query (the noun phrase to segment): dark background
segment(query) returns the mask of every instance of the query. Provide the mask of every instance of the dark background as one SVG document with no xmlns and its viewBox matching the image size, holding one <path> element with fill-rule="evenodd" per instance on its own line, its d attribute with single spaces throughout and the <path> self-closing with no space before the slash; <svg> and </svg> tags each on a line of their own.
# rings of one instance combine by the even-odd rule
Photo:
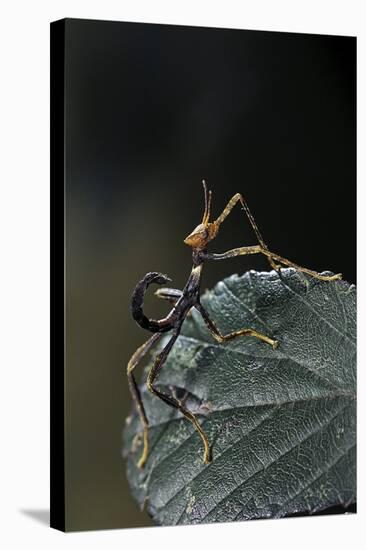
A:
<svg viewBox="0 0 366 550">
<path fill-rule="evenodd" d="M 152 525 L 150 518 L 132 501 L 125 476 L 125 463 L 120 454 L 122 428 L 131 406 L 125 371 L 129 357 L 149 335 L 134 324 L 129 311 L 130 296 L 136 282 L 149 270 L 169 273 L 176 288 L 183 288 L 191 267 L 190 251 L 182 240 L 201 220 L 203 209 L 202 177 L 206 178 L 213 193 L 213 215 L 218 215 L 232 195 L 239 191 L 245 196 L 270 249 L 310 269 L 342 272 L 346 281 L 355 282 L 356 218 L 355 194 L 356 38 L 67 19 L 65 40 L 66 120 L 66 458 L 66 530 L 74 530 Z M 237 206 L 210 249 L 216 252 L 255 243 L 251 228 Z M 203 290 L 233 272 L 269 269 L 265 259 L 251 255 L 205 266 Z M 149 313 L 156 318 L 168 309 L 150 293 L 146 303 Z"/>
</svg>

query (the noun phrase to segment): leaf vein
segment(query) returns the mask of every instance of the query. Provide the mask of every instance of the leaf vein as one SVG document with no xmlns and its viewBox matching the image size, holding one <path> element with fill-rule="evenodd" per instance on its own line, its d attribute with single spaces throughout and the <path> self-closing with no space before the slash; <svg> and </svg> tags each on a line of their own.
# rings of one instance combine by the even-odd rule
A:
<svg viewBox="0 0 366 550">
<path fill-rule="evenodd" d="M 346 408 L 350 406 L 348 403 L 347 405 L 338 410 L 324 425 L 318 426 L 315 430 L 311 430 L 309 434 L 304 438 L 300 441 L 296 442 L 296 444 L 292 446 L 273 460 L 269 462 L 266 466 L 267 468 L 281 459 L 289 453 L 301 445 L 311 437 L 322 431 L 329 426 L 331 422 L 337 418 Z M 228 498 L 237 490 L 249 480 L 257 473 L 261 471 L 261 467 L 255 471 L 248 477 L 244 479 L 232 490 L 215 504 L 213 508 L 201 519 L 200 524 L 210 514 L 223 502 Z"/>
<path fill-rule="evenodd" d="M 303 487 L 291 497 L 283 503 L 282 503 L 281 507 L 283 508 L 292 502 L 296 498 L 300 495 L 310 486 L 315 482 L 320 479 L 323 475 L 328 473 L 333 467 L 357 445 L 354 443 L 345 449 L 344 449 L 340 456 L 339 456 L 333 461 L 329 464 L 326 465 L 325 469 L 321 469 L 320 473 L 314 478 L 309 480 Z M 278 512 L 278 516 L 276 513 L 276 517 L 280 517 L 281 513 L 282 512 Z M 285 512 L 286 513 L 289 511 Z"/>
<path fill-rule="evenodd" d="M 345 338 L 347 340 L 355 347 L 357 345 L 345 334 L 344 334 L 337 329 L 329 320 L 324 317 L 315 309 L 313 307 L 309 301 L 307 300 L 283 281 L 282 281 L 284 286 L 301 301 L 318 317 L 338 334 L 341 338 Z"/>
</svg>

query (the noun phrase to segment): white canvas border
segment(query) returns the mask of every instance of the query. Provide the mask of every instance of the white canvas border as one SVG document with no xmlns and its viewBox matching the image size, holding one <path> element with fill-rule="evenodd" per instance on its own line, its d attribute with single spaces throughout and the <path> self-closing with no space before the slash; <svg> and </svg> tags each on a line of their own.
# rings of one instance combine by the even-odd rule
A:
<svg viewBox="0 0 366 550">
<path fill-rule="evenodd" d="M 228 545 L 246 548 L 278 547 L 282 549 L 339 548 L 355 545 L 365 519 L 363 501 L 365 486 L 365 477 L 362 466 L 365 462 L 365 438 L 362 432 L 365 404 L 364 345 L 360 336 L 365 325 L 365 300 L 362 276 L 365 260 L 363 208 L 365 204 L 365 164 L 362 153 L 365 149 L 365 29 L 362 2 L 350 0 L 346 2 L 320 0 L 292 1 L 222 2 L 187 0 L 183 3 L 171 1 L 56 0 L 49 2 L 10 1 L 2 9 L 1 58 L 1 129 L 2 141 L 0 221 L 1 227 L 1 366 L 2 370 L 1 425 L 1 540 L 5 542 L 4 548 L 20 548 L 24 545 L 40 548 L 80 548 L 81 544 L 93 548 L 145 547 L 149 548 L 222 548 Z M 86 532 L 64 535 L 29 517 L 23 510 L 46 510 L 49 506 L 49 58 L 49 22 L 64 17 L 70 17 L 162 23 L 357 36 L 358 46 L 358 302 L 358 343 L 359 419 L 358 515 L 257 521 L 253 522 L 172 528 L 152 528 Z"/>
</svg>

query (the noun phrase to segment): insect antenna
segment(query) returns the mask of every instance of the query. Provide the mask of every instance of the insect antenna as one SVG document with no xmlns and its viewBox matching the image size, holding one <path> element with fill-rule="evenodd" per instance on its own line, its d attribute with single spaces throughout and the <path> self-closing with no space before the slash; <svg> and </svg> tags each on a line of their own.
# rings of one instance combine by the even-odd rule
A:
<svg viewBox="0 0 366 550">
<path fill-rule="evenodd" d="M 205 208 L 203 217 L 202 222 L 202 224 L 206 225 L 208 223 L 210 215 L 211 209 L 212 192 L 207 190 L 207 187 L 206 182 L 203 178 L 202 183 L 204 188 L 205 202 Z"/>
</svg>

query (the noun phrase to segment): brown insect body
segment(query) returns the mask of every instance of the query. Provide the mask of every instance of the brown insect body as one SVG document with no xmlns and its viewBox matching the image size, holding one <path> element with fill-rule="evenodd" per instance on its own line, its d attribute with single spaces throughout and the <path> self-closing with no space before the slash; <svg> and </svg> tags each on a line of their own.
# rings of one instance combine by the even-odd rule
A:
<svg viewBox="0 0 366 550">
<path fill-rule="evenodd" d="M 209 242 L 215 238 L 218 232 L 218 225 L 214 222 L 205 224 L 203 223 L 200 224 L 184 239 L 184 243 L 190 246 L 195 249 L 202 250 L 206 248 Z"/>
<path fill-rule="evenodd" d="M 194 414 L 190 411 L 174 396 L 162 392 L 154 385 L 158 375 L 179 335 L 183 323 L 190 309 L 194 307 L 200 312 L 206 325 L 215 339 L 220 343 L 242 336 L 252 336 L 276 348 L 278 344 L 276 340 L 251 328 L 243 328 L 225 335 L 221 333 L 216 325 L 200 302 L 200 286 L 203 266 L 205 260 L 221 260 L 243 255 L 262 253 L 266 256 L 272 268 L 280 274 L 281 265 L 290 266 L 321 280 L 329 281 L 342 278 L 340 274 L 327 276 L 300 266 L 270 251 L 265 243 L 245 200 L 239 192 L 233 196 L 219 217 L 213 222 L 209 221 L 210 217 L 212 193 L 208 191 L 204 180 L 205 207 L 202 222 L 184 239 L 184 243 L 191 247 L 193 264 L 191 273 L 183 290 L 163 288 L 156 291 L 156 295 L 173 303 L 173 308 L 165 318 L 157 320 L 147 318 L 143 312 L 144 295 L 150 283 L 164 284 L 171 280 L 167 276 L 157 272 L 150 272 L 137 284 L 132 295 L 131 311 L 134 319 L 141 327 L 154 333 L 132 356 L 127 367 L 127 374 L 131 393 L 137 408 L 143 428 L 143 452 L 138 464 L 139 467 L 143 467 L 148 457 L 148 421 L 137 383 L 133 371 L 143 357 L 161 337 L 162 333 L 171 331 L 171 338 L 156 357 L 147 379 L 147 386 L 150 391 L 170 406 L 179 410 L 194 426 L 201 438 L 204 446 L 204 462 L 209 463 L 212 459 L 212 453 L 207 437 Z M 240 202 L 256 235 L 259 244 L 252 246 L 236 248 L 220 254 L 208 253 L 207 246 L 217 235 L 220 226 L 238 202 Z"/>
</svg>

